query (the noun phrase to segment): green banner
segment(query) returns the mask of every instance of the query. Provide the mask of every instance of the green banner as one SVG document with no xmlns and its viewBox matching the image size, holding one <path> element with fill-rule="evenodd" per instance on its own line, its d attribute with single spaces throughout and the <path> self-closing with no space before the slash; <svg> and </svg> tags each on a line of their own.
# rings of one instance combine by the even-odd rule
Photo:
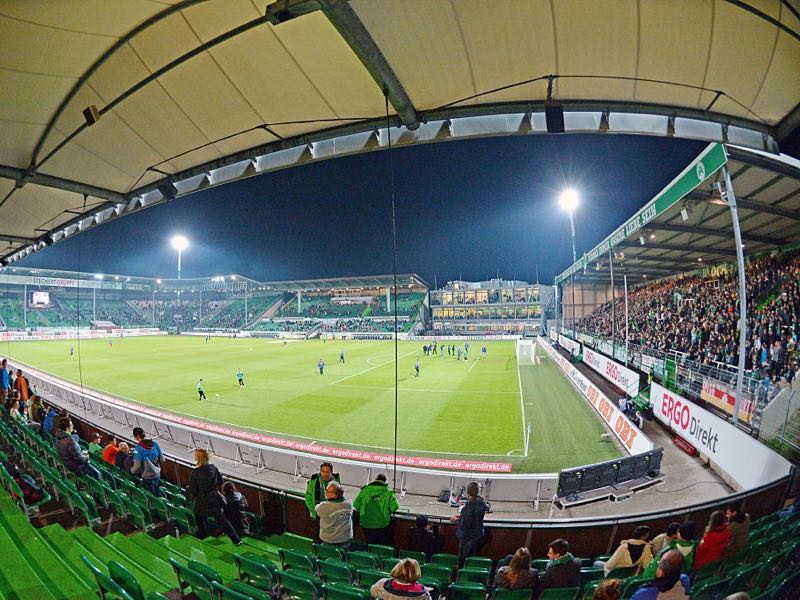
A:
<svg viewBox="0 0 800 600">
<path fill-rule="evenodd" d="M 554 278 L 557 285 L 576 272 L 587 268 L 589 264 L 618 245 L 658 216 L 662 214 L 696 188 L 704 181 L 716 173 L 728 160 L 723 145 L 718 143 L 710 143 L 703 152 L 660 192 L 632 217 L 598 245 L 580 258 L 564 272 Z"/>
</svg>

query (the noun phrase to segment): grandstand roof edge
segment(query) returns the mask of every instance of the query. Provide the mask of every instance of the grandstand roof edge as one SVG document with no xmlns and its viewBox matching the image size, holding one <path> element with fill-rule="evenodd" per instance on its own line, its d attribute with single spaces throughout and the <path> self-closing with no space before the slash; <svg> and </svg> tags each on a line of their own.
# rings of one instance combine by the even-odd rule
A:
<svg viewBox="0 0 800 600">
<path fill-rule="evenodd" d="M 584 269 L 593 261 L 621 243 L 631 235 L 639 231 L 648 223 L 667 210 L 716 173 L 728 160 L 727 154 L 722 144 L 712 142 L 671 181 L 639 210 L 590 251 L 585 254 L 554 279 L 556 285 L 562 282 L 579 270 Z"/>
</svg>

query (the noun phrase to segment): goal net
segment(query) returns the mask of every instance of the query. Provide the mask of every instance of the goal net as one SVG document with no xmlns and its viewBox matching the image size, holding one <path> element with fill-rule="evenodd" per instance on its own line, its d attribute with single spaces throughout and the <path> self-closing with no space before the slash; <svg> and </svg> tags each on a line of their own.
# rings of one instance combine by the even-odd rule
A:
<svg viewBox="0 0 800 600">
<path fill-rule="evenodd" d="M 528 339 L 520 339 L 516 341 L 516 355 L 518 364 L 535 364 L 535 341 Z"/>
</svg>

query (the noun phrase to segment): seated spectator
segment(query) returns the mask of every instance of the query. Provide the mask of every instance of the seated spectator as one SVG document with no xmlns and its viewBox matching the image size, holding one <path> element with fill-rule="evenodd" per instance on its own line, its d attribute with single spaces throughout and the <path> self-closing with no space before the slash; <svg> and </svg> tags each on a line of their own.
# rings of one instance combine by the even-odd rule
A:
<svg viewBox="0 0 800 600">
<path fill-rule="evenodd" d="M 664 553 L 658 563 L 655 579 L 653 582 L 645 584 L 638 588 L 630 600 L 688 600 L 690 596 L 690 581 L 688 575 L 680 573 L 684 558 L 680 551 L 672 549 Z"/>
<path fill-rule="evenodd" d="M 603 568 L 606 578 L 612 570 L 616 568 L 627 567 L 638 567 L 637 572 L 649 565 L 653 558 L 650 544 L 648 540 L 650 533 L 650 528 L 647 526 L 637 526 L 634 531 L 634 538 L 622 541 L 617 549 L 607 562 L 598 561 L 594 564 L 595 568 Z"/>
<path fill-rule="evenodd" d="M 730 504 L 726 510 L 726 517 L 728 521 L 728 527 L 730 534 L 730 539 L 723 553 L 723 558 L 728 558 L 735 555 L 745 547 L 749 533 L 750 521 L 750 516 L 743 511 L 738 504 Z"/>
<path fill-rule="evenodd" d="M 510 590 L 533 588 L 538 582 L 538 574 L 536 570 L 531 568 L 531 555 L 527 548 L 523 547 L 518 549 L 507 566 L 503 566 L 497 569 L 494 581 L 494 585 L 497 587 Z"/>
<path fill-rule="evenodd" d="M 116 464 L 116 456 L 119 450 L 116 438 L 112 437 L 107 444 L 103 449 L 101 453 L 101 457 L 105 462 L 113 465 Z"/>
<path fill-rule="evenodd" d="M 697 547 L 694 564 L 694 569 L 698 570 L 707 564 L 720 559 L 730 540 L 730 532 L 726 523 L 725 514 L 721 511 L 714 511 L 710 517 L 709 524 L 701 541 Z"/>
<path fill-rule="evenodd" d="M 415 559 L 404 558 L 393 567 L 390 578 L 382 578 L 371 586 L 370 593 L 373 598 L 384 600 L 407 600 L 411 599 L 424 600 L 431 600 L 429 592 L 419 581 L 421 574 L 419 563 Z"/>
<path fill-rule="evenodd" d="M 101 478 L 100 473 L 96 468 L 89 463 L 88 455 L 82 451 L 77 441 L 73 436 L 74 429 L 70 418 L 67 416 L 60 417 L 55 426 L 56 432 L 56 449 L 61 460 L 67 469 L 77 474 L 87 475 L 97 479 Z"/>
<path fill-rule="evenodd" d="M 664 550 L 668 548 L 673 540 L 677 539 L 679 529 L 681 524 L 677 522 L 673 522 L 668 525 L 665 531 L 654 538 L 651 543 L 651 551 L 654 557 L 658 557 Z"/>
<path fill-rule="evenodd" d="M 778 515 L 781 519 L 787 518 L 795 515 L 800 514 L 800 495 L 795 499 L 794 503 L 787 508 L 779 512 Z"/>
<path fill-rule="evenodd" d="M 133 470 L 134 463 L 134 450 L 125 442 L 121 442 L 118 447 L 118 450 L 115 454 L 115 458 L 114 465 L 129 472 Z"/>
<path fill-rule="evenodd" d="M 43 428 L 46 433 L 53 435 L 54 420 L 59 413 L 55 407 L 51 406 L 47 411 L 43 423 Z"/>
<path fill-rule="evenodd" d="M 248 504 L 246 498 L 236 488 L 232 481 L 224 482 L 223 489 L 223 494 L 226 500 L 224 511 L 225 516 L 240 536 L 247 536 L 251 535 L 251 525 L 248 516 L 245 514 L 248 509 Z"/>
<path fill-rule="evenodd" d="M 133 464 L 131 472 L 135 474 L 141 474 L 142 476 L 144 487 L 150 491 L 155 497 L 160 497 L 160 482 L 161 464 L 164 460 L 158 443 L 146 437 L 142 428 L 137 427 L 133 429 L 133 436 L 136 441 Z"/>
<path fill-rule="evenodd" d="M 695 557 L 695 553 L 697 528 L 695 522 L 690 521 L 680 525 L 677 538 L 671 541 L 668 547 L 672 550 L 677 550 L 684 557 L 683 561 L 682 570 L 687 573 L 691 572 L 693 568 Z M 656 577 L 659 562 L 657 557 L 648 566 L 641 575 L 648 578 Z"/>
<path fill-rule="evenodd" d="M 620 600 L 622 593 L 622 580 L 616 579 L 603 579 L 595 590 L 591 600 Z"/>
<path fill-rule="evenodd" d="M 27 425 L 27 419 L 24 414 L 20 410 L 20 404 L 19 400 L 14 400 L 10 407 L 9 413 L 14 422 L 21 425 Z"/>
<path fill-rule="evenodd" d="M 316 505 L 315 509 L 320 521 L 320 531 L 319 536 L 322 542 L 347 548 L 352 540 L 353 534 L 352 514 L 353 510 L 352 503 L 344 498 L 344 490 L 340 483 L 332 478 L 325 488 L 326 500 Z"/>
<path fill-rule="evenodd" d="M 581 562 L 574 557 L 569 551 L 569 543 L 563 539 L 556 539 L 549 544 L 547 556 L 549 560 L 545 571 L 534 589 L 533 598 L 538 599 L 547 588 L 581 587 Z"/>
<path fill-rule="evenodd" d="M 437 533 L 437 529 L 435 525 L 429 525 L 428 516 L 420 515 L 416 517 L 415 526 L 410 528 L 408 532 L 408 541 L 407 548 L 410 550 L 424 553 L 427 561 L 430 561 L 433 554 L 438 552 L 440 546 Z"/>
<path fill-rule="evenodd" d="M 88 451 L 90 455 L 100 455 L 102 450 L 101 441 L 101 436 L 99 433 L 95 433 L 90 437 L 90 441 Z"/>
<path fill-rule="evenodd" d="M 33 395 L 31 399 L 31 405 L 30 416 L 32 420 L 42 426 L 46 414 L 46 410 L 42 401 L 41 396 Z"/>
</svg>

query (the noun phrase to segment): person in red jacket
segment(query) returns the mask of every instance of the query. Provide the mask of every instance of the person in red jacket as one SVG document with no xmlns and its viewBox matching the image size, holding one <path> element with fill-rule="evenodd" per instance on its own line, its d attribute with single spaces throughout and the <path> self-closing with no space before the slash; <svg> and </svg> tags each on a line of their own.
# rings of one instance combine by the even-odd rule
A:
<svg viewBox="0 0 800 600">
<path fill-rule="evenodd" d="M 730 532 L 726 522 L 725 514 L 721 511 L 716 511 L 711 514 L 708 526 L 704 536 L 696 550 L 694 565 L 694 569 L 698 570 L 706 564 L 720 559 L 730 539 Z"/>
</svg>

